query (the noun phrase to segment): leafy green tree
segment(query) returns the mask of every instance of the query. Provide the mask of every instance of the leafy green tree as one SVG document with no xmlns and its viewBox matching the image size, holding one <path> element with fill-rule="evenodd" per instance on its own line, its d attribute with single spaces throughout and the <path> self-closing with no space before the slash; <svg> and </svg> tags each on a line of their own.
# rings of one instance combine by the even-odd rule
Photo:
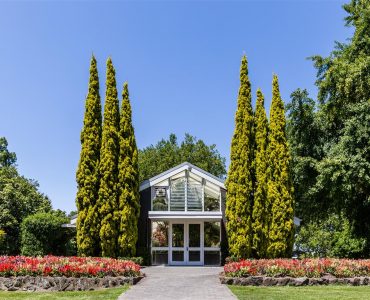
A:
<svg viewBox="0 0 370 300">
<path fill-rule="evenodd" d="M 131 106 L 129 98 L 128 84 L 125 82 L 123 89 L 122 97 L 123 97 L 120 116 L 120 123 L 119 140 L 120 146 L 118 183 L 119 189 L 119 204 L 120 220 L 118 244 L 118 252 L 120 257 L 133 257 L 136 253 L 136 244 L 138 237 L 138 219 L 140 211 L 139 196 L 139 180 L 138 157 L 138 153 L 132 120 L 132 115 Z"/>
<path fill-rule="evenodd" d="M 102 124 L 101 107 L 101 103 L 99 91 L 99 82 L 97 66 L 95 57 L 92 55 L 90 67 L 90 75 L 88 93 L 86 99 L 84 122 L 83 128 L 81 134 L 81 148 L 80 159 L 77 171 L 77 191 L 76 204 L 78 209 L 77 228 L 77 242 L 79 254 L 83 256 L 95 256 L 99 254 L 99 217 L 96 204 L 96 199 L 98 198 L 99 182 L 99 167 L 101 140 L 101 128 Z"/>
<path fill-rule="evenodd" d="M 66 246 L 70 238 L 69 236 L 71 233 L 68 228 L 62 228 L 62 224 L 68 223 L 68 218 L 57 212 L 50 212 L 46 213 L 38 213 L 28 216 L 22 221 L 21 228 L 21 254 L 28 256 L 40 256 L 52 254 L 57 255 L 66 255 Z"/>
<path fill-rule="evenodd" d="M 5 167 L 14 166 L 17 160 L 16 155 L 14 152 L 9 152 L 8 147 L 8 143 L 5 137 L 0 137 L 0 168 Z"/>
<path fill-rule="evenodd" d="M 370 221 L 368 217 L 370 214 L 370 158 L 370 100 L 356 105 L 352 105 L 349 112 L 353 116 L 345 121 L 337 144 L 330 148 L 326 156 L 317 164 L 318 174 L 315 186 L 311 189 L 317 202 L 320 201 L 324 203 L 327 208 L 326 212 L 333 211 L 343 210 L 347 218 L 353 222 L 355 233 L 368 239 L 368 248 L 369 244 Z"/>
<path fill-rule="evenodd" d="M 353 227 L 345 216 L 341 213 L 339 214 L 331 214 L 324 219 L 317 221 L 312 221 L 300 227 L 295 242 L 296 251 L 299 252 L 301 257 L 317 257 L 360 258 L 363 252 L 366 244 L 366 239 L 357 237 L 353 234 Z"/>
<path fill-rule="evenodd" d="M 186 161 L 199 167 L 218 177 L 224 177 L 226 173 L 225 160 L 217 150 L 215 144 L 210 145 L 206 145 L 204 141 L 197 138 L 189 134 L 185 134 L 185 140 L 179 145 L 177 138 L 175 134 L 171 134 L 167 140 L 163 139 L 155 145 L 151 145 L 139 151 L 139 160 L 140 182 L 144 180 L 152 177 L 173 167 Z"/>
<path fill-rule="evenodd" d="M 240 71 L 240 85 L 238 99 L 237 110 L 235 116 L 235 127 L 231 145 L 230 165 L 226 183 L 227 193 L 226 206 L 227 230 L 229 247 L 229 251 L 232 256 L 243 258 L 251 257 L 252 235 L 251 221 L 253 197 L 252 167 L 253 155 L 253 115 L 251 101 L 251 87 L 248 75 L 247 61 L 246 56 L 243 56 Z"/>
<path fill-rule="evenodd" d="M 18 174 L 18 173 L 15 167 L 0 167 L 0 227 L 5 233 L 5 239 L 0 250 L 2 253 L 12 255 L 19 254 L 20 248 L 20 225 L 27 216 L 40 212 L 47 212 L 51 210 L 51 204 L 49 199 L 38 190 L 39 185 L 36 181 L 28 179 Z"/>
<path fill-rule="evenodd" d="M 294 187 L 294 197 L 296 202 L 295 213 L 306 221 L 310 220 L 317 216 L 317 205 L 320 205 L 312 197 L 311 189 L 315 184 L 318 173 L 317 168 L 317 164 L 322 158 L 324 154 L 323 147 L 323 140 L 324 134 L 321 130 L 314 100 L 310 98 L 306 90 L 297 89 L 290 95 L 291 101 L 286 105 L 287 117 L 287 133 L 292 159 L 292 179 Z M 322 201 L 320 211 L 324 210 Z"/>
<path fill-rule="evenodd" d="M 327 57 L 322 57 L 318 55 L 312 57 L 314 64 L 317 69 L 317 79 L 316 83 L 319 89 L 318 98 L 321 104 L 322 116 L 321 124 L 323 125 L 327 137 L 333 145 L 336 143 L 346 120 L 350 116 L 349 109 L 352 104 L 368 101 L 370 97 L 370 8 L 369 1 L 365 0 L 352 0 L 347 4 L 343 5 L 344 10 L 349 14 L 345 17 L 346 26 L 354 26 L 354 33 L 348 44 L 337 42 L 334 51 Z"/>
<path fill-rule="evenodd" d="M 269 226 L 269 215 L 270 207 L 267 201 L 267 188 L 268 176 L 267 172 L 268 162 L 267 150 L 268 140 L 268 122 L 264 106 L 264 98 L 262 92 L 258 89 L 257 94 L 256 111 L 254 119 L 255 145 L 255 156 L 254 154 L 255 174 L 254 201 L 252 213 L 252 223 L 253 237 L 252 241 L 253 257 L 265 257 L 267 248 Z"/>
<path fill-rule="evenodd" d="M 286 124 L 284 108 L 284 104 L 281 98 L 279 88 L 277 75 L 273 76 L 273 93 L 270 114 L 270 121 L 268 151 L 269 164 L 268 169 L 269 175 L 268 182 L 267 201 L 271 208 L 271 214 L 267 255 L 269 257 L 287 257 L 291 256 L 294 233 L 294 224 L 293 220 L 294 214 L 293 187 L 292 187 L 290 171 L 291 158 L 286 137 Z"/>
<path fill-rule="evenodd" d="M 117 191 L 118 175 L 119 143 L 119 105 L 118 101 L 115 74 L 115 70 L 113 66 L 111 58 L 107 59 L 107 68 L 106 91 L 104 110 L 104 118 L 102 130 L 102 141 L 100 155 L 100 164 L 99 168 L 100 176 L 100 185 L 98 195 L 98 209 L 101 222 L 99 235 L 100 237 L 101 255 L 107 257 L 115 257 L 117 253 L 118 227 L 119 218 L 118 203 L 118 189 Z"/>
</svg>

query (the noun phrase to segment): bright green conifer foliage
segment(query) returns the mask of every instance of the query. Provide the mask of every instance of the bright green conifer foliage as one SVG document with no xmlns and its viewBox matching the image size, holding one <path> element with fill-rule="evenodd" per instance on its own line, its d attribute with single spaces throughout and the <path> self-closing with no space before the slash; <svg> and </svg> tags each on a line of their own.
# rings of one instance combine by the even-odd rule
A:
<svg viewBox="0 0 370 300">
<path fill-rule="evenodd" d="M 100 182 L 98 203 L 99 209 L 99 214 L 101 217 L 100 237 L 101 251 L 101 255 L 105 257 L 115 257 L 117 253 L 118 227 L 119 212 L 118 209 L 118 192 L 117 188 L 118 172 L 119 144 L 119 105 L 117 95 L 115 72 L 111 58 L 108 58 L 107 65 L 106 92 L 104 110 L 104 118 L 102 132 L 102 138 L 100 162 Z"/>
<path fill-rule="evenodd" d="M 271 108 L 270 113 L 270 120 L 268 152 L 269 162 L 268 170 L 269 174 L 267 197 L 267 201 L 271 206 L 271 212 L 267 256 L 271 258 L 278 257 L 290 257 L 292 251 L 294 230 L 293 215 L 294 200 L 293 199 L 293 190 L 290 173 L 290 165 L 291 159 L 287 142 L 285 129 L 286 127 L 286 122 L 284 108 L 284 104 L 281 98 L 279 90 L 278 79 L 276 75 L 273 76 L 273 91 Z"/>
<path fill-rule="evenodd" d="M 228 191 L 227 194 L 226 207 L 227 229 L 230 255 L 242 258 L 246 258 L 251 257 L 252 231 L 251 226 L 251 214 L 252 216 L 251 206 L 253 198 L 252 170 L 253 148 L 253 115 L 251 101 L 251 86 L 248 76 L 247 59 L 243 55 L 240 72 L 240 85 L 238 99 L 237 110 L 235 116 L 235 128 L 231 144 L 231 158 L 226 185 Z"/>
<path fill-rule="evenodd" d="M 268 122 L 264 106 L 264 98 L 262 92 L 258 89 L 257 94 L 256 111 L 254 119 L 255 148 L 254 163 L 255 178 L 254 195 L 254 201 L 252 213 L 252 223 L 253 237 L 252 242 L 253 256 L 259 258 L 265 257 L 267 248 L 269 216 L 269 206 L 267 202 L 267 182 L 268 177 L 267 175 L 268 159 L 267 155 L 268 135 Z"/>
<path fill-rule="evenodd" d="M 97 66 L 95 57 L 92 55 L 90 67 L 90 75 L 88 93 L 85 106 L 84 124 L 81 134 L 81 148 L 80 159 L 76 175 L 78 188 L 76 200 L 76 204 L 78 209 L 77 228 L 77 243 L 79 255 L 86 256 L 99 255 L 99 221 L 96 204 L 96 199 L 98 198 L 99 180 L 99 167 L 101 140 L 101 125 L 102 121 L 101 110 L 101 102 L 99 92 L 99 83 Z"/>
<path fill-rule="evenodd" d="M 123 88 L 122 98 L 123 97 L 120 116 L 120 124 L 119 141 L 120 145 L 119 168 L 118 182 L 119 192 L 119 203 L 120 219 L 118 245 L 118 252 L 120 257 L 128 257 L 135 256 L 136 252 L 136 244 L 138 236 L 138 219 L 140 211 L 139 196 L 139 181 L 138 158 L 138 153 L 132 120 L 132 112 L 129 97 L 128 84 L 126 82 Z"/>
</svg>

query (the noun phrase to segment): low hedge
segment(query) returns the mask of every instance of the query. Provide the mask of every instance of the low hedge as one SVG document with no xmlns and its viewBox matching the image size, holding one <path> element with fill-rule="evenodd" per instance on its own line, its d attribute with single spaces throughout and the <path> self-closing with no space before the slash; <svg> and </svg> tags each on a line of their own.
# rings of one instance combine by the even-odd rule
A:
<svg viewBox="0 0 370 300">
<path fill-rule="evenodd" d="M 347 259 L 332 259 L 326 258 L 324 259 L 304 259 L 300 260 L 296 259 L 277 259 L 243 260 L 236 262 L 229 262 L 224 267 L 224 272 L 226 277 L 244 277 L 255 276 L 278 277 L 289 277 L 296 278 L 300 277 L 317 278 L 323 277 L 325 275 L 330 275 L 339 278 L 345 278 L 365 276 L 370 276 L 370 259 L 359 260 Z"/>
</svg>

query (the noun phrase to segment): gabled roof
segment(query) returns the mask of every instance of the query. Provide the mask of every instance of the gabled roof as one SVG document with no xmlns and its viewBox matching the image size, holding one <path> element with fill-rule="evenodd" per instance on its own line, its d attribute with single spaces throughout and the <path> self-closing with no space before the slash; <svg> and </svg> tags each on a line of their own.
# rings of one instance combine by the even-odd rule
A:
<svg viewBox="0 0 370 300">
<path fill-rule="evenodd" d="M 188 162 L 185 162 L 160 174 L 153 177 L 142 182 L 140 186 L 140 191 L 144 190 L 145 189 L 171 177 L 185 170 L 187 170 L 203 178 L 224 189 L 225 189 L 224 180 L 207 172 L 200 168 Z"/>
</svg>

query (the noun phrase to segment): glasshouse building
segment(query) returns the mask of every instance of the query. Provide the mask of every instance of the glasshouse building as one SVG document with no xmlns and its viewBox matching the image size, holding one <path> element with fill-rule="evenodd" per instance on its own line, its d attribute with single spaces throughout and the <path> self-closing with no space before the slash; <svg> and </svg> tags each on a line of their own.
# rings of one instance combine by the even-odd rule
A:
<svg viewBox="0 0 370 300">
<path fill-rule="evenodd" d="M 221 265 L 222 249 L 226 239 L 224 222 L 225 202 L 226 192 L 223 180 L 187 162 L 186 162 L 143 182 L 140 186 L 140 198 L 141 210 L 139 224 L 139 234 L 138 247 L 141 251 L 150 252 L 152 265 L 164 264 L 173 265 Z"/>
</svg>

